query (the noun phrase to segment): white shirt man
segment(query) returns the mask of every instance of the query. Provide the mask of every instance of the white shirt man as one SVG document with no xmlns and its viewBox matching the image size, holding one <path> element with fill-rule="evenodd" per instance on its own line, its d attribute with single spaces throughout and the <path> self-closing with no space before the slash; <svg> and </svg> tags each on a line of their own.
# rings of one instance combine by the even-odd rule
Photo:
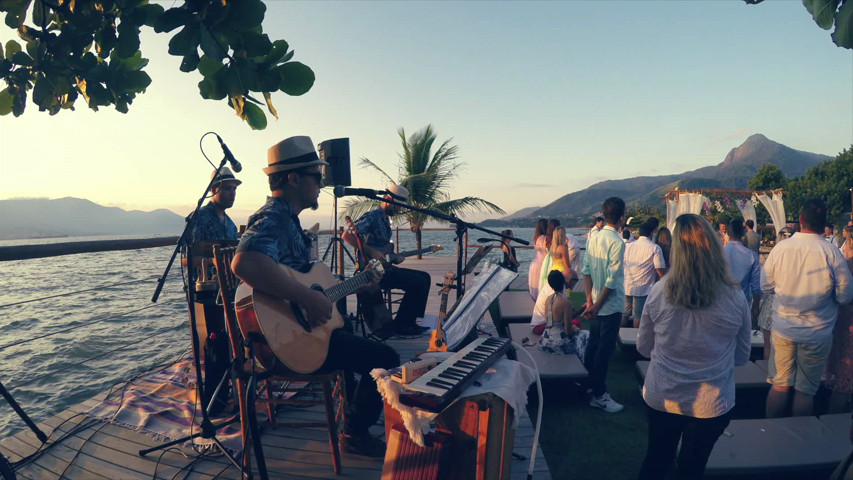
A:
<svg viewBox="0 0 853 480">
<path fill-rule="evenodd" d="M 747 247 L 738 239 L 744 237 L 744 228 L 740 220 L 732 220 L 729 225 L 729 230 L 733 234 L 727 245 L 723 246 L 723 252 L 727 259 L 730 274 L 734 280 L 738 281 L 740 285 L 745 297 L 750 305 L 752 305 L 753 296 L 759 296 L 761 292 L 760 285 L 760 268 L 758 255 Z"/>
<path fill-rule="evenodd" d="M 624 276 L 625 305 L 622 320 L 622 326 L 632 326 L 638 329 L 646 298 L 655 282 L 663 275 L 667 266 L 665 262 L 661 248 L 650 239 L 652 227 L 644 223 L 640 228 L 640 236 L 634 241 L 626 244 L 623 263 Z"/>
<path fill-rule="evenodd" d="M 770 253 L 761 272 L 761 291 L 767 293 L 775 293 L 771 337 L 771 354 L 768 369 L 768 380 L 772 385 L 767 400 L 767 418 L 784 416 L 791 387 L 794 388 L 793 416 L 811 415 L 813 411 L 813 399 L 820 383 L 822 373 L 832 345 L 832 332 L 837 316 L 837 305 L 849 303 L 853 297 L 853 278 L 840 251 L 820 237 L 826 214 L 826 207 L 821 199 L 809 199 L 804 203 L 800 217 L 801 231 L 776 246 Z"/>
</svg>

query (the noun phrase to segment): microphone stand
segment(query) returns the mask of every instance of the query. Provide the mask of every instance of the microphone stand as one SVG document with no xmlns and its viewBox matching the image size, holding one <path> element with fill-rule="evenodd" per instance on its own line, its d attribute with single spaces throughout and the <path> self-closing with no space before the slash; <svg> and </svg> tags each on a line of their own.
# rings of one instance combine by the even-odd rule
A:
<svg viewBox="0 0 853 480">
<path fill-rule="evenodd" d="M 477 230 L 511 240 L 524 245 L 529 245 L 528 241 L 514 237 L 508 236 L 492 230 L 487 229 L 474 223 L 466 222 L 460 219 L 455 215 L 448 215 L 442 212 L 414 206 L 392 198 L 388 199 L 375 195 L 364 195 L 364 197 L 398 206 L 407 209 L 427 214 L 436 218 L 452 223 L 456 226 L 457 258 L 457 280 L 456 285 L 457 297 L 457 301 L 463 296 L 464 292 L 465 279 L 463 275 L 463 261 L 464 251 L 463 238 L 468 229 L 472 229 Z"/>
<path fill-rule="evenodd" d="M 192 252 L 191 241 L 192 232 L 197 221 L 197 214 L 214 182 L 227 161 L 227 156 L 223 158 L 198 201 L 195 210 L 187 219 L 186 224 L 162 276 L 158 279 L 158 283 L 151 301 L 157 302 L 169 272 L 179 252 L 185 248 L 187 263 L 187 283 L 185 291 L 191 326 L 191 337 L 194 354 L 194 363 L 196 374 L 196 387 L 200 400 L 204 390 L 202 377 L 200 343 L 197 330 L 197 322 L 195 312 L 195 296 L 194 292 L 196 276 L 192 261 Z M 202 419 L 199 432 L 184 437 L 152 448 L 139 450 L 139 455 L 144 456 L 151 452 L 169 448 L 200 436 L 205 439 L 211 440 L 226 458 L 239 469 L 244 476 L 251 478 L 251 472 L 245 472 L 242 465 L 233 457 L 216 437 L 216 431 L 220 428 L 235 422 L 239 419 L 239 415 L 218 424 L 212 423 L 208 415 L 208 409 L 202 403 L 201 408 Z M 216 393 L 211 395 L 210 402 L 214 401 Z"/>
</svg>

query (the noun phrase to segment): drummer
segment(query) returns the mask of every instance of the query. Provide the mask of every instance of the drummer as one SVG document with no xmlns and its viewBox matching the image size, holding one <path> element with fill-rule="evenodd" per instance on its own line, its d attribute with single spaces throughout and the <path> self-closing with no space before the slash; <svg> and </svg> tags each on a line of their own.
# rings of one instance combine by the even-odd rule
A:
<svg viewBox="0 0 853 480">
<path fill-rule="evenodd" d="M 198 216 L 192 232 L 192 243 L 204 241 L 208 242 L 226 240 L 237 240 L 238 236 L 237 227 L 224 210 L 233 207 L 236 196 L 236 189 L 242 182 L 236 178 L 228 167 L 222 167 L 218 177 L 215 169 L 211 174 L 211 178 L 215 178 L 210 190 L 211 198 L 208 204 L 198 210 Z"/>
</svg>

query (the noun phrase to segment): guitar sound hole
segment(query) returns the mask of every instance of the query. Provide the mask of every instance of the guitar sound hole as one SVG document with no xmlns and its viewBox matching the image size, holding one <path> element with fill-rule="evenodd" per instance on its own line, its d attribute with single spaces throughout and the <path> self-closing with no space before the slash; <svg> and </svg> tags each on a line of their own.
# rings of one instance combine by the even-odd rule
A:
<svg viewBox="0 0 853 480">
<path fill-rule="evenodd" d="M 322 293 L 324 290 L 322 286 L 318 284 L 314 284 L 309 287 L 313 290 L 317 291 Z"/>
</svg>

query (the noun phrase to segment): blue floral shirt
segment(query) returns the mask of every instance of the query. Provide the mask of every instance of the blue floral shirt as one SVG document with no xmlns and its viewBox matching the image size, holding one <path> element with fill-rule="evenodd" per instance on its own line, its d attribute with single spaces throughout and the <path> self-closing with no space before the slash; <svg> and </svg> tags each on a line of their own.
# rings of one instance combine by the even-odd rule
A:
<svg viewBox="0 0 853 480">
<path fill-rule="evenodd" d="M 302 272 L 307 272 L 311 265 L 311 240 L 304 233 L 297 215 L 291 207 L 284 199 L 277 197 L 268 197 L 265 205 L 249 218 L 247 228 L 242 236 L 237 249 L 237 253 L 252 251 L 265 254 L 277 262 Z"/>
<path fill-rule="evenodd" d="M 377 207 L 363 215 L 359 220 L 355 222 L 355 227 L 358 234 L 362 236 L 367 236 L 366 242 L 368 246 L 382 248 L 389 244 L 392 233 L 389 218 L 382 212 L 381 208 Z"/>
<path fill-rule="evenodd" d="M 192 242 L 227 240 L 237 240 L 238 236 L 237 227 L 227 214 L 222 221 L 218 216 L 213 203 L 209 202 L 208 204 L 198 210 L 196 222 L 193 229 L 192 236 Z"/>
</svg>

